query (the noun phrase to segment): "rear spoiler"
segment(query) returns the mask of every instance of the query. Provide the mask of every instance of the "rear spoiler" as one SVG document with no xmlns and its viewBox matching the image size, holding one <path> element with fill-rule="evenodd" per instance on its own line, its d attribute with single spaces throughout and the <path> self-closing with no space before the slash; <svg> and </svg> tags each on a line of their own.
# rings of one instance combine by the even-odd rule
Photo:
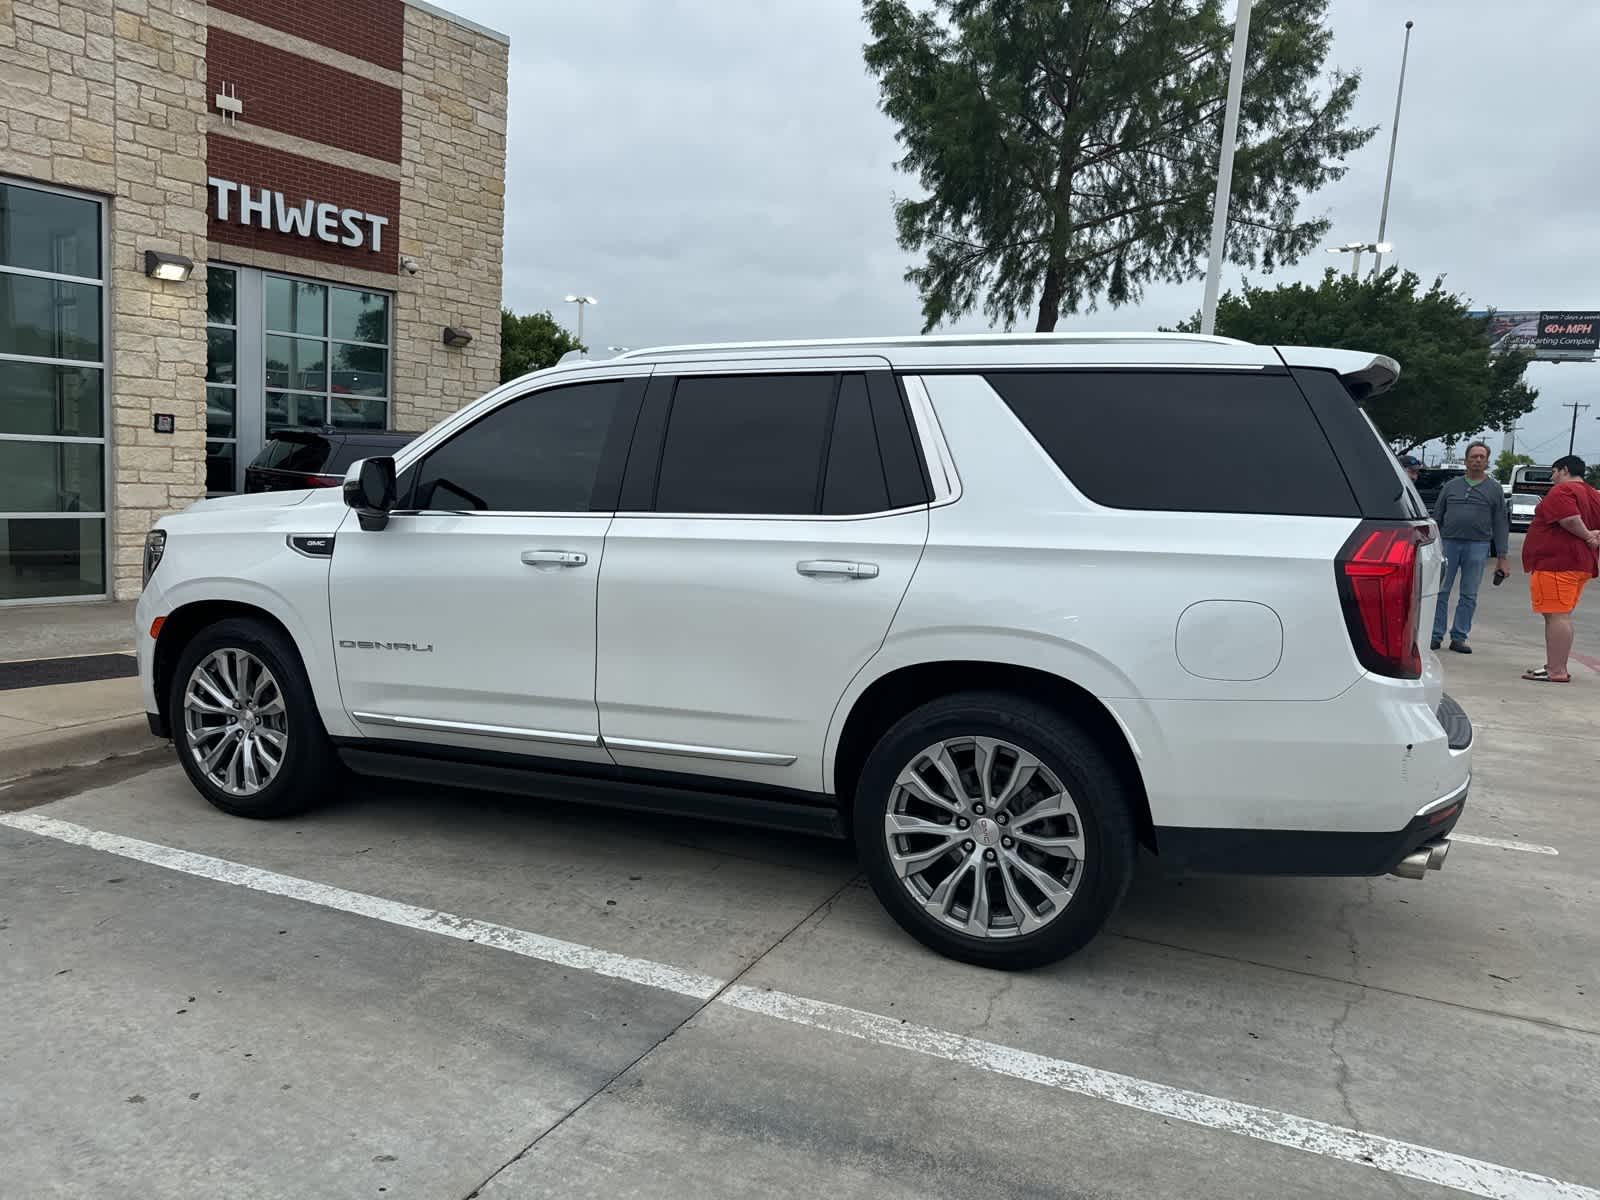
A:
<svg viewBox="0 0 1600 1200">
<path fill-rule="evenodd" d="M 1390 388 L 1399 377 L 1401 366 L 1391 357 L 1362 351 L 1291 346 L 1273 347 L 1287 366 L 1335 371 L 1358 401 L 1363 401 Z"/>
</svg>

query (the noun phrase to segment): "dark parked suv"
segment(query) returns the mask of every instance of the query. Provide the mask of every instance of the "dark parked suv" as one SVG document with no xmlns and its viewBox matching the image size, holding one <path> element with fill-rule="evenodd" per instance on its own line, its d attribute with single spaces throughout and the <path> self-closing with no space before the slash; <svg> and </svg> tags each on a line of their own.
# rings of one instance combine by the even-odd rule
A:
<svg viewBox="0 0 1600 1200">
<path fill-rule="evenodd" d="M 1420 497 L 1430 513 L 1444 485 L 1454 478 L 1465 474 L 1465 468 L 1461 466 L 1448 466 L 1450 467 L 1425 468 L 1420 471 L 1415 484 Z"/>
<path fill-rule="evenodd" d="M 362 458 L 391 456 L 416 437 L 417 433 L 326 429 L 285 429 L 275 432 L 245 472 L 245 492 L 249 493 L 340 486 L 348 466 Z"/>
</svg>

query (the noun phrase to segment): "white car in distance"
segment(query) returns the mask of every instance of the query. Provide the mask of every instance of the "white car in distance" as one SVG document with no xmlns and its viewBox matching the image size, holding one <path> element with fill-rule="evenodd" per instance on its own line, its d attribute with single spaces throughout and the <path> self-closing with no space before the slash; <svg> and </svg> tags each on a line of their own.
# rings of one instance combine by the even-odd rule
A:
<svg viewBox="0 0 1600 1200">
<path fill-rule="evenodd" d="M 943 954 L 991 967 L 1032 967 L 1074 952 L 1103 926 L 1128 887 L 1139 846 L 1174 871 L 1419 876 L 1442 863 L 1469 788 L 1471 727 L 1416 632 L 1438 589 L 1440 557 L 1431 523 L 1359 403 L 1394 382 L 1398 365 L 1378 355 L 1166 334 L 943 337 L 673 347 L 570 362 L 503 385 L 388 458 L 356 463 L 343 488 L 209 499 L 160 522 L 149 536 L 137 645 L 145 705 L 200 793 L 221 810 L 254 818 L 301 812 L 338 791 L 342 765 L 368 775 L 765 824 L 809 834 L 850 835 L 877 896 L 904 929 Z"/>
</svg>

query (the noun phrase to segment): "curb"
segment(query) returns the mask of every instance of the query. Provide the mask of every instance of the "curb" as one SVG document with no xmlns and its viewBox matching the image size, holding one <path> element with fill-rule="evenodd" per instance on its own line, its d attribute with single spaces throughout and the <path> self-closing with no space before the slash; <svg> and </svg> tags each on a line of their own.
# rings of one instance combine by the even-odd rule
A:
<svg viewBox="0 0 1600 1200">
<path fill-rule="evenodd" d="M 16 783 L 44 772 L 94 764 L 107 759 L 139 753 L 167 744 L 150 733 L 146 715 L 138 714 L 57 729 L 30 736 L 25 744 L 0 753 L 0 784 Z"/>
</svg>

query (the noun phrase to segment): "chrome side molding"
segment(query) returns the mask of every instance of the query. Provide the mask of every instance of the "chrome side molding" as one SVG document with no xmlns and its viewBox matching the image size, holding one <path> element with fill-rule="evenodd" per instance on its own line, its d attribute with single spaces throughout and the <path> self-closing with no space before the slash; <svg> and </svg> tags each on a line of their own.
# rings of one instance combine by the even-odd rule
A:
<svg viewBox="0 0 1600 1200">
<path fill-rule="evenodd" d="M 788 766 L 796 761 L 797 755 L 624 738 L 605 738 L 595 735 L 435 719 L 402 715 L 352 711 L 352 718 L 361 725 L 391 727 L 428 732 L 451 733 L 588 748 L 603 748 L 640 753 L 731 762 L 753 765 Z"/>
</svg>

